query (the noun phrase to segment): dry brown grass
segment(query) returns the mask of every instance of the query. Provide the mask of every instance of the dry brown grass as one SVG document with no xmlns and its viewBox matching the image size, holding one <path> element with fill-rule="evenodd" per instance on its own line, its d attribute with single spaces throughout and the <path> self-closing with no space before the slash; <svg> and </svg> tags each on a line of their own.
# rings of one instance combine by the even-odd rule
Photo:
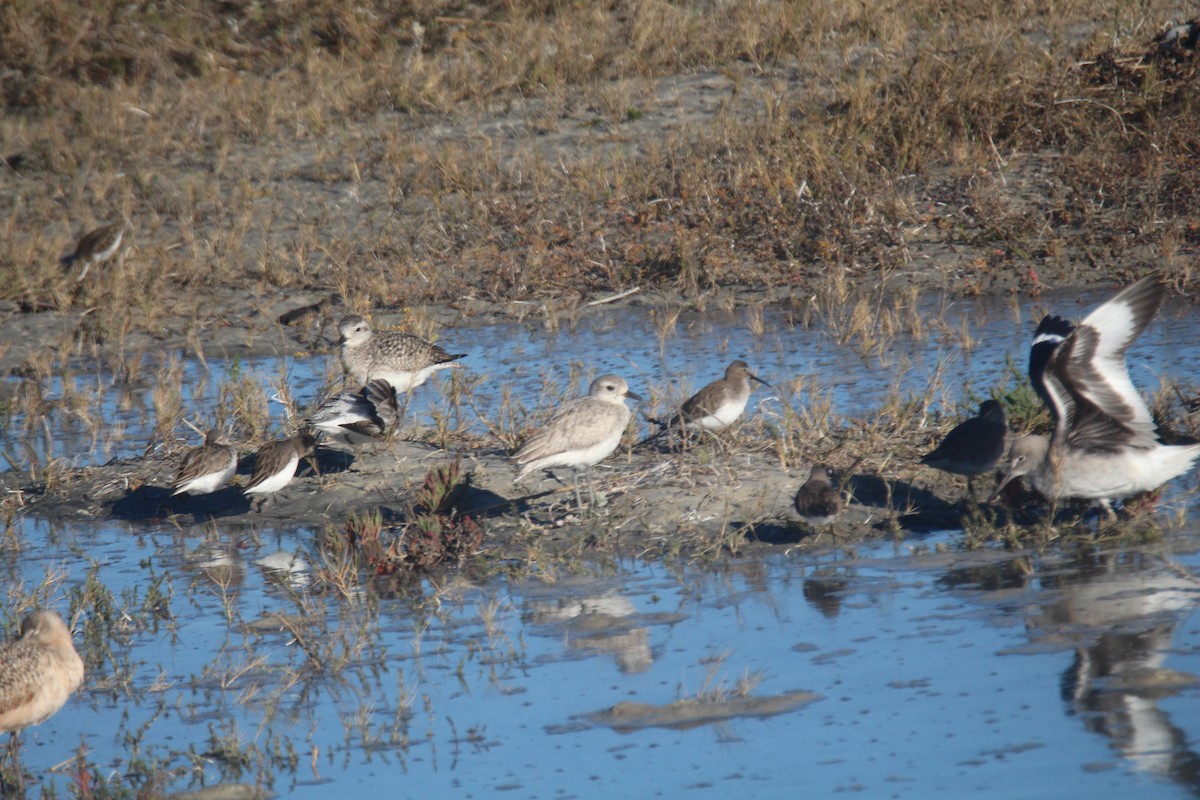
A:
<svg viewBox="0 0 1200 800">
<path fill-rule="evenodd" d="M 1196 68 L 1148 56 L 1170 8 L 1120 2 L 1015 6 L 904 1 L 882 9 L 849 2 L 683 3 L 339 3 L 317 0 L 283 6 L 172 0 L 140 5 L 22 0 L 0 8 L 0 67 L 6 113 L 0 123 L 8 181 L 0 296 L 34 308 L 95 307 L 95 335 L 110 339 L 161 318 L 169 297 L 219 287 L 311 287 L 387 305 L 472 296 L 502 300 L 590 295 L 635 285 L 668 287 L 694 297 L 720 286 L 817 289 L 829 282 L 922 273 L 914 258 L 930 242 L 951 244 L 974 256 L 936 265 L 926 282 L 1036 290 L 1042 282 L 1110 277 L 1155 258 L 1187 285 L 1200 239 L 1194 171 L 1200 131 L 1195 124 Z M 102 220 L 129 218 L 135 240 L 116 283 L 69 286 L 56 262 L 79 233 Z M 718 109 L 692 126 L 664 126 L 658 93 L 698 72 L 723 82 Z M 519 134 L 514 141 L 475 125 L 493 118 Z M 562 146 L 541 147 L 539 137 L 560 137 Z"/>
</svg>

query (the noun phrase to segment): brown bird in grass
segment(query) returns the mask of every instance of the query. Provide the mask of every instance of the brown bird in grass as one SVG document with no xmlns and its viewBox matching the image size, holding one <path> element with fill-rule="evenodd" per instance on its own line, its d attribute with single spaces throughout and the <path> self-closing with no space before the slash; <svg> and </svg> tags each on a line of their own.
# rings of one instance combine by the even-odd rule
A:
<svg viewBox="0 0 1200 800">
<path fill-rule="evenodd" d="M 215 428 L 207 433 L 204 444 L 191 449 L 184 458 L 173 480 L 173 495 L 184 493 L 192 495 L 201 495 L 215 492 L 226 484 L 237 469 L 237 450 L 231 444 L 227 434 Z"/>
<path fill-rule="evenodd" d="M 800 488 L 794 498 L 794 505 L 798 514 L 811 525 L 817 527 L 830 524 L 843 507 L 843 499 L 838 489 L 833 486 L 828 468 L 823 465 L 814 465 L 809 478 Z"/>
<path fill-rule="evenodd" d="M 261 495 L 260 510 L 266 497 L 280 490 L 290 483 L 293 478 L 300 459 L 313 453 L 316 443 L 314 435 L 303 431 L 287 439 L 269 442 L 256 450 L 255 467 L 252 477 L 243 490 L 246 496 Z"/>
<path fill-rule="evenodd" d="M 1008 446 L 1009 430 L 1003 405 L 998 401 L 990 399 L 981 403 L 978 415 L 967 420 L 952 429 L 937 447 L 921 459 L 921 463 L 939 470 L 967 476 L 968 492 L 973 498 L 972 477 L 995 469 L 1003 457 Z"/>
<path fill-rule="evenodd" d="M 413 335 L 401 332 L 373 332 L 365 317 L 350 315 L 342 319 L 339 326 L 341 360 L 347 373 L 362 384 L 378 377 L 389 382 L 397 394 L 403 394 L 422 384 L 434 371 L 459 366 L 455 362 L 467 354 L 450 354 L 440 347 Z"/>
<path fill-rule="evenodd" d="M 767 382 L 753 374 L 745 361 L 735 360 L 728 365 L 722 378 L 708 384 L 685 401 L 678 412 L 666 421 L 650 420 L 662 426 L 661 430 L 639 443 L 644 444 L 674 430 L 700 430 L 715 432 L 723 429 L 734 423 L 743 413 L 753 390 L 753 382 L 768 386 Z"/>
<path fill-rule="evenodd" d="M 76 278 L 76 282 L 82 281 L 92 266 L 103 263 L 116 254 L 121 244 L 125 230 L 123 222 L 116 222 L 99 227 L 87 233 L 80 238 L 74 251 L 61 259 L 62 263 L 69 267 L 77 261 L 83 261 L 83 269 Z"/>
<path fill-rule="evenodd" d="M 37 610 L 26 616 L 21 624 L 19 638 L 0 647 L 0 731 L 16 732 L 28 726 L 41 723 L 61 708 L 80 685 L 84 676 L 84 665 L 73 644 L 70 630 L 57 614 L 48 610 Z"/>
</svg>

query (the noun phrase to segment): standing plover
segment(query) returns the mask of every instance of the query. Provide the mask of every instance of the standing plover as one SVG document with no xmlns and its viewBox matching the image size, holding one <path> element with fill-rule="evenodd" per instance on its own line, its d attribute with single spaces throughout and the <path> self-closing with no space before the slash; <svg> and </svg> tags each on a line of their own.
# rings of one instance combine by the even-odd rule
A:
<svg viewBox="0 0 1200 800">
<path fill-rule="evenodd" d="M 32 612 L 21 623 L 19 638 L 0 647 L 0 731 L 16 732 L 28 726 L 40 723 L 59 710 L 79 686 L 84 676 L 84 665 L 73 644 L 70 630 L 56 613 L 45 609 Z"/>
<path fill-rule="evenodd" d="M 341 392 L 327 399 L 307 420 L 307 424 L 321 433 L 326 440 L 353 445 L 357 445 L 381 439 L 394 432 L 399 423 L 401 413 L 395 390 L 385 379 L 373 379 L 358 390 Z"/>
<path fill-rule="evenodd" d="M 422 384 L 435 371 L 456 366 L 455 361 L 464 357 L 466 353 L 450 354 L 440 347 L 411 334 L 396 332 L 373 333 L 366 319 L 355 314 L 343 318 L 339 325 L 341 359 L 347 373 L 362 385 L 375 377 L 388 381 L 398 394 L 403 394 Z"/>
<path fill-rule="evenodd" d="M 102 263 L 116 254 L 121 244 L 125 230 L 123 222 L 116 222 L 99 227 L 87 233 L 80 238 L 74 251 L 61 259 L 62 263 L 69 267 L 77 261 L 83 261 L 83 268 L 76 278 L 76 282 L 82 281 L 91 267 Z"/>
<path fill-rule="evenodd" d="M 1156 427 L 1147 407 L 1131 381 L 1125 361 L 1126 351 L 1157 312 L 1166 289 L 1159 274 L 1142 277 L 1092 312 L 1053 349 L 1038 373 L 1030 376 L 1034 385 L 1044 384 L 1055 426 L 1052 436 L 1034 435 L 1019 436 L 1011 446 L 1007 472 L 992 498 L 1013 478 L 1027 474 L 1034 488 L 1048 499 L 1077 498 L 1098 500 L 1110 518 L 1114 517 L 1110 501 L 1154 489 L 1191 468 L 1200 454 L 1200 445 L 1163 445 L 1158 439 Z"/>
<path fill-rule="evenodd" d="M 799 516 L 815 527 L 822 526 L 831 523 L 843 506 L 843 499 L 840 492 L 832 483 L 828 468 L 823 465 L 813 465 L 809 478 L 799 489 L 794 498 L 794 505 Z"/>
<path fill-rule="evenodd" d="M 592 382 L 587 396 L 571 400 L 559 408 L 545 426 L 534 432 L 513 457 L 521 469 L 514 482 L 520 481 L 531 472 L 558 466 L 570 467 L 574 472 L 574 488 L 578 507 L 583 508 L 577 472 L 582 468 L 588 483 L 590 501 L 595 504 L 595 495 L 591 477 L 591 467 L 608 456 L 617 448 L 631 417 L 631 411 L 625 403 L 626 397 L 641 400 L 640 396 L 630 391 L 625 380 L 617 375 L 603 375 Z"/>
<path fill-rule="evenodd" d="M 233 475 L 237 466 L 237 452 L 235 447 L 231 445 L 228 435 L 219 429 L 214 428 L 208 431 L 204 443 L 187 452 L 174 477 L 172 494 L 202 495 L 217 491 L 227 483 Z"/>
<path fill-rule="evenodd" d="M 973 497 L 972 477 L 995 469 L 1003 457 L 1007 448 L 1009 433 L 1007 418 L 1002 404 L 998 400 L 990 399 L 981 403 L 978 415 L 963 422 L 951 430 L 937 447 L 921 459 L 921 463 L 943 471 L 967 476 L 968 494 Z"/>
<path fill-rule="evenodd" d="M 314 452 L 316 441 L 310 433 L 302 431 L 296 435 L 286 439 L 269 442 L 260 447 L 256 452 L 254 473 L 243 491 L 246 496 L 256 495 L 260 496 L 260 509 L 267 496 L 278 491 L 290 483 L 293 478 L 300 459 Z"/>
</svg>

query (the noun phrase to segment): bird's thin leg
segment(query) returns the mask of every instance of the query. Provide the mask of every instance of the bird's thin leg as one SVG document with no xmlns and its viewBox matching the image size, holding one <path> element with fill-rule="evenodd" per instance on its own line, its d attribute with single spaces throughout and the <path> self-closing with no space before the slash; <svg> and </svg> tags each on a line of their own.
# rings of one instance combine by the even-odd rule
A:
<svg viewBox="0 0 1200 800">
<path fill-rule="evenodd" d="M 577 504 L 577 508 L 582 512 L 583 504 L 579 484 L 579 472 L 578 468 L 572 468 L 573 480 L 573 485 L 575 497 Z"/>
<path fill-rule="evenodd" d="M 20 740 L 18 731 L 12 731 L 10 736 L 5 755 L 5 763 L 0 769 L 0 796 L 4 797 L 25 798 L 24 768 L 20 760 Z"/>
<path fill-rule="evenodd" d="M 1099 498 L 1099 504 L 1104 511 L 1108 522 L 1117 522 L 1117 516 L 1112 507 L 1110 500 L 1107 498 Z"/>
<path fill-rule="evenodd" d="M 596 501 L 592 471 L 592 465 L 586 465 L 585 472 L 588 484 L 589 492 L 589 499 L 590 507 L 596 507 Z"/>
</svg>

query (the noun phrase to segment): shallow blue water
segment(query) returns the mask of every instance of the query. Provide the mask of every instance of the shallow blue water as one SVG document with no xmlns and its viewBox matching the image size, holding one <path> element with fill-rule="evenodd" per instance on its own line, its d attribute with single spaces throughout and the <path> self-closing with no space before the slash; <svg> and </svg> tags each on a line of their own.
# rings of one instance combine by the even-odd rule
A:
<svg viewBox="0 0 1200 800">
<path fill-rule="evenodd" d="M 796 323 L 797 312 L 766 306 L 761 336 L 750 330 L 746 310 L 680 313 L 671 335 L 661 342 L 648 306 L 597 309 L 549 334 L 539 322 L 470 325 L 442 331 L 444 344 L 471 354 L 463 360 L 467 378 L 481 380 L 474 407 L 453 408 L 446 398 L 447 377 L 441 375 L 412 394 L 409 419 L 424 425 L 435 410 L 482 433 L 476 413 L 497 416 L 505 388 L 528 411 L 546 398 L 547 383 L 567 396 L 584 392 L 589 379 L 605 372 L 619 373 L 647 400 L 676 404 L 721 373 L 730 361 L 740 357 L 775 388 L 757 390 L 748 411 L 778 416 L 782 402 L 807 404 L 815 393 L 830 400 L 835 411 L 854 417 L 876 412 L 893 393 L 923 397 L 935 375 L 946 391 L 929 398 L 952 412 L 971 395 L 985 398 L 992 387 L 1012 381 L 1005 364 L 1010 357 L 1023 372 L 1033 328 L 1044 313 L 1053 312 L 1078 320 L 1111 293 L 1057 294 L 1020 302 L 1018 319 L 1009 304 L 986 298 L 950 300 L 932 295 L 921 300 L 927 333 L 920 341 L 900 334 L 883 354 L 861 354 L 858 340 L 840 342 L 816 320 L 807 328 Z M 112 375 L 100 366 L 72 370 L 71 391 L 95 398 L 92 411 L 110 424 L 96 433 L 68 413 L 53 413 L 32 451 L 19 415 L 0 434 L 0 451 L 16 464 L 59 458 L 78 467 L 142 454 L 156 425 L 150 387 L 114 385 Z M 269 397 L 285 383 L 302 408 L 315 401 L 338 369 L 335 354 L 304 358 L 208 359 L 206 365 L 177 353 L 184 366 L 182 385 L 187 417 L 203 427 L 211 422 L 222 384 L 240 376 L 258 384 Z M 1190 304 L 1173 297 L 1128 354 L 1131 376 L 1144 393 L 1154 392 L 1163 377 L 1199 384 L 1197 324 Z M 62 378 L 54 378 L 45 389 L 50 400 L 63 396 Z M 271 403 L 269 409 L 279 428 L 285 428 L 283 404 Z M 966 327 L 975 345 L 964 349 L 957 333 Z M 929 324 L 934 318 L 945 323 L 936 330 Z M 791 394 L 798 380 L 801 394 Z"/>
<path fill-rule="evenodd" d="M 1104 690 L 1095 662 L 1111 671 L 1148 664 L 1200 675 L 1200 583 L 1192 577 L 1200 557 L 1184 548 L 1171 558 L 1068 559 L 1028 557 L 1025 577 L 1000 563 L 978 567 L 973 554 L 909 558 L 905 547 L 885 543 L 860 550 L 858 560 L 786 556 L 734 563 L 717 573 L 630 562 L 600 578 L 567 577 L 556 583 L 424 586 L 419 599 L 380 599 L 377 609 L 320 594 L 305 578 L 288 588 L 254 563 L 279 550 L 313 559 L 310 531 L 263 536 L 258 544 L 232 533 L 214 550 L 172 531 L 134 534 L 113 524 L 52 533 L 44 524 L 27 522 L 27 541 L 74 536 L 81 549 L 49 556 L 39 547 L 2 561 L 8 579 L 37 583 L 50 568 L 65 572 L 64 588 L 82 582 L 89 567 L 119 595 L 160 577 L 173 592 L 174 635 L 136 615 L 116 661 L 133 665 L 132 696 L 101 689 L 110 670 L 98 671 L 62 712 L 25 734 L 24 765 L 65 794 L 68 777 L 44 773 L 86 743 L 90 762 L 125 773 L 135 755 L 172 768 L 188 764 L 181 752 L 209 753 L 212 728 L 269 751 L 280 741 L 301 753 L 295 770 L 277 764 L 263 773 L 282 795 L 318 798 L 337 791 L 436 796 L 722 796 L 777 797 L 861 790 L 866 796 L 1181 797 L 1200 791 L 1192 764 L 1200 747 L 1200 688 L 1188 686 L 1166 696 Z M 780 716 L 735 719 L 685 730 L 654 728 L 623 733 L 589 723 L 587 715 L 626 700 L 660 704 L 705 692 L 728 691 L 749 674 L 755 696 L 810 690 L 822 699 Z M 283 674 L 305 660 L 289 633 L 247 636 L 240 625 L 267 611 L 296 613 L 303 605 L 331 641 L 339 628 L 359 630 L 371 645 L 338 675 L 309 671 L 294 685 Z M 198 568 L 214 552 L 226 552 L 239 579 L 225 591 L 235 621 L 227 622 L 222 589 Z M 208 781 L 222 776 L 221 763 L 200 757 Z M 228 675 L 258 658 L 264 665 L 234 679 Z M 137 750 L 124 737 L 140 728 L 145 733 Z"/>
<path fill-rule="evenodd" d="M 1200 784 L 1200 689 L 1125 688 L 1114 677 L 1168 669 L 1200 676 L 1199 534 L 1193 523 L 1170 535 L 1173 553 L 1163 557 L 1132 554 L 1072 559 L 1047 553 L 978 567 L 972 554 L 909 557 L 909 547 L 955 546 L 961 534 L 949 532 L 904 545 L 864 546 L 855 559 L 790 555 L 732 564 L 718 571 L 630 562 L 601 568 L 596 579 L 563 576 L 553 584 L 453 581 L 371 601 L 361 590 L 345 601 L 318 579 L 314 531 L 261 531 L 213 526 L 174 530 L 82 521 L 65 526 L 29 519 L 20 522 L 23 550 L 0 552 L 0 575 L 13 594 L 59 574 L 47 602 L 63 613 L 92 570 L 130 616 L 114 637 L 114 659 L 95 671 L 63 711 L 24 735 L 24 765 L 61 796 L 69 796 L 68 762 L 82 742 L 101 775 L 127 774 L 138 759 L 181 771 L 172 789 L 225 779 L 264 780 L 280 795 L 320 798 L 352 790 L 381 796 L 550 797 L 650 796 L 775 797 L 855 792 L 867 797 L 1195 797 Z M 800 375 L 847 415 L 869 414 L 895 389 L 920 395 L 941 359 L 950 375 L 947 404 L 1004 379 L 1006 356 L 1022 365 L 1031 329 L 1048 302 L 1025 303 L 1018 321 L 1007 307 L 961 300 L 945 310 L 930 300 L 954 329 L 962 313 L 979 345 L 965 354 L 952 339 L 898 340 L 885 365 L 815 328 L 790 327 L 783 311 L 766 309 L 764 336 L 754 336 L 739 314 L 682 315 L 664 353 L 645 308 L 608 310 L 550 336 L 537 327 L 502 325 L 445 331 L 443 339 L 473 354 L 466 364 L 533 407 L 548 380 L 558 386 L 609 370 L 627 376 L 635 391 L 687 394 L 739 357 L 778 388 L 756 393 L 757 413 L 775 413 L 783 386 Z M 588 715 L 627 700 L 660 704 L 706 692 L 729 692 L 747 675 L 755 696 L 810 690 L 822 699 L 782 715 L 622 733 L 591 722 Z M 1129 355 L 1134 382 L 1149 392 L 1162 376 L 1200 383 L 1194 314 L 1178 301 L 1168 305 Z M 154 422 L 145 390 L 108 390 L 99 395 L 103 413 L 122 419 L 127 433 L 102 447 L 73 437 L 68 423 L 49 429 L 45 450 L 88 463 L 141 452 Z M 184 394 L 199 419 L 232 369 L 270 383 L 286 371 L 292 392 L 303 401 L 320 391 L 329 361 L 211 361 L 206 389 Z M 339 670 L 306 667 L 305 649 L 292 633 L 247 634 L 242 626 L 267 612 L 307 615 L 310 652 L 333 661 L 342 658 L 339 631 L 362 645 Z M 214 736 L 267 753 L 241 774 L 212 754 Z M 174 630 L 147 617 L 141 602 L 155 581 L 171 596 Z M 413 399 L 418 417 L 447 402 L 437 386 L 426 386 Z M 5 433 L 4 450 L 19 454 L 18 419 Z M 1063 302 L 1051 307 L 1078 319 L 1091 306 Z M 1182 497 L 1192 520 L 1200 513 L 1194 498 Z M 200 365 L 189 362 L 185 372 L 196 385 Z M 1174 497 L 1195 483 L 1191 475 L 1177 484 Z"/>
</svg>

